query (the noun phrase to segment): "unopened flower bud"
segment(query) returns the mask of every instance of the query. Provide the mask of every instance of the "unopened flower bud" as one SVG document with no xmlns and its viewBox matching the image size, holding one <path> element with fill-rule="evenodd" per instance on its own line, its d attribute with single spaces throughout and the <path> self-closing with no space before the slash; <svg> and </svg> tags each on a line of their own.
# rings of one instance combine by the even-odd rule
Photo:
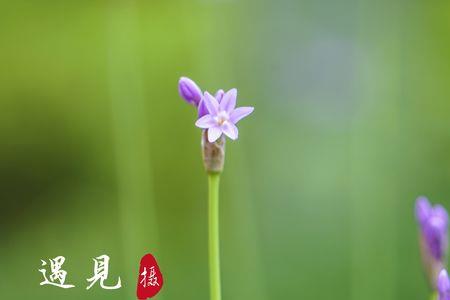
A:
<svg viewBox="0 0 450 300">
<path fill-rule="evenodd" d="M 181 77 L 178 84 L 178 89 L 180 96 L 184 99 L 189 103 L 192 104 L 197 107 L 199 104 L 202 98 L 202 94 L 201 90 L 194 81 L 186 77 Z"/>
</svg>

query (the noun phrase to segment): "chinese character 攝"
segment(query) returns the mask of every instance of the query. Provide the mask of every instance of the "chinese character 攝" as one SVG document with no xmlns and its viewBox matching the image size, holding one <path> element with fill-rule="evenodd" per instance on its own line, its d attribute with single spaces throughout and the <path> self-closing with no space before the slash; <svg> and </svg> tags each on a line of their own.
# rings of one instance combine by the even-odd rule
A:
<svg viewBox="0 0 450 300">
<path fill-rule="evenodd" d="M 147 277 L 147 267 L 144 267 L 144 271 L 141 274 L 141 276 L 143 276 L 142 280 L 139 282 L 145 287 L 147 287 L 147 285 L 154 286 L 159 286 L 158 279 L 157 275 L 156 277 L 155 267 L 153 266 L 151 267 L 150 268 L 150 272 Z"/>
</svg>

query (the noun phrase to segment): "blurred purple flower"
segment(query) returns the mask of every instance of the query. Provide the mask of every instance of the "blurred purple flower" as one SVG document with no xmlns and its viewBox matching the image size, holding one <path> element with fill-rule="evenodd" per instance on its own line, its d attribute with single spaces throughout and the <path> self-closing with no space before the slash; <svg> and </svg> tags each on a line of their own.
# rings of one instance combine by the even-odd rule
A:
<svg viewBox="0 0 450 300">
<path fill-rule="evenodd" d="M 415 211 L 417 220 L 420 228 L 420 247 L 422 260 L 424 268 L 427 274 L 432 288 L 436 288 L 436 284 L 437 276 L 444 266 L 448 245 L 447 231 L 448 233 L 448 215 L 445 209 L 440 205 L 432 206 L 426 197 L 419 197 L 416 201 Z"/>
<path fill-rule="evenodd" d="M 419 223 L 422 234 L 429 249 L 430 254 L 437 260 L 443 260 L 447 250 L 448 215 L 445 209 L 440 205 L 435 205 L 433 208 L 426 197 L 419 197 L 416 202 L 416 217 Z"/>
<path fill-rule="evenodd" d="M 202 101 L 208 113 L 199 118 L 195 124 L 198 127 L 204 129 L 208 129 L 208 141 L 211 143 L 215 142 L 223 133 L 233 140 L 238 139 L 238 129 L 235 125 L 237 122 L 248 115 L 253 112 L 254 108 L 252 107 L 243 107 L 235 108 L 236 104 L 237 93 L 237 89 L 232 89 L 224 94 L 220 89 L 216 94 L 217 99 L 205 91 Z"/>
<path fill-rule="evenodd" d="M 202 98 L 202 92 L 201 90 L 195 82 L 190 79 L 186 77 L 181 77 L 178 84 L 178 89 L 180 96 L 190 104 L 194 105 L 197 108 Z"/>
<path fill-rule="evenodd" d="M 437 282 L 438 298 L 437 300 L 450 300 L 450 282 L 447 271 L 444 269 L 440 271 Z"/>
</svg>

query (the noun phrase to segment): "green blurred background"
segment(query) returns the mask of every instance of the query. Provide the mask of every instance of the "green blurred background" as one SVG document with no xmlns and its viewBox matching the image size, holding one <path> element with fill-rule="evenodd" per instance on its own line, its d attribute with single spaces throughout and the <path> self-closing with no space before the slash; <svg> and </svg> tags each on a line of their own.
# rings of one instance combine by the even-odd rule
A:
<svg viewBox="0 0 450 300">
<path fill-rule="evenodd" d="M 208 299 L 206 179 L 200 156 L 200 130 L 194 127 L 195 112 L 178 97 L 177 82 L 180 76 L 191 77 L 205 90 L 239 88 L 238 105 L 257 107 L 253 115 L 240 123 L 240 140 L 227 143 L 227 160 L 221 184 L 221 241 L 224 299 L 426 299 L 429 292 L 421 269 L 413 210 L 414 199 L 422 193 L 450 208 L 450 2 L 414 0 L 270 1 L 245 0 L 153 1 L 2 1 L 0 8 L 0 299 L 134 299 L 138 262 L 143 253 L 154 253 L 165 276 L 165 286 L 156 299 Z M 40 260 L 61 255 L 66 256 L 67 282 L 77 286 L 67 290 L 41 285 Z M 123 289 L 111 291 L 101 290 L 98 285 L 86 292 L 87 280 L 93 273 L 93 257 L 103 254 L 111 256 L 108 285 L 122 277 Z"/>
</svg>

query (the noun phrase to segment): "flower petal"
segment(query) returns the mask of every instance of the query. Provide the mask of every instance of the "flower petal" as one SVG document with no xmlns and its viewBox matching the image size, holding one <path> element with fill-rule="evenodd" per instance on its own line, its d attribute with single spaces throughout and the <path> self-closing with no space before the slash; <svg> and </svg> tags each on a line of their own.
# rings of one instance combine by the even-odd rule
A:
<svg viewBox="0 0 450 300">
<path fill-rule="evenodd" d="M 235 140 L 238 138 L 238 129 L 233 123 L 229 122 L 225 122 L 222 126 L 221 128 L 224 134 L 228 136 L 230 139 Z"/>
<path fill-rule="evenodd" d="M 195 125 L 200 128 L 205 129 L 216 126 L 217 124 L 214 119 L 211 115 L 207 114 L 200 118 L 196 121 Z"/>
<path fill-rule="evenodd" d="M 443 206 L 438 204 L 434 206 L 432 210 L 433 215 L 441 220 L 444 225 L 445 228 L 447 228 L 448 224 L 448 216 L 447 212 Z"/>
<path fill-rule="evenodd" d="M 417 198 L 415 208 L 416 218 L 419 223 L 419 224 L 423 225 L 432 213 L 432 208 L 427 198 L 422 196 Z"/>
<path fill-rule="evenodd" d="M 205 91 L 203 100 L 206 107 L 209 113 L 214 116 L 215 115 L 217 115 L 219 107 L 219 103 L 218 102 L 212 95 Z"/>
<path fill-rule="evenodd" d="M 440 271 L 437 282 L 437 287 L 440 298 L 445 297 L 450 291 L 450 282 L 447 271 L 444 269 Z M 445 299 L 447 298 L 442 298 Z"/>
<path fill-rule="evenodd" d="M 215 97 L 218 102 L 220 103 L 225 93 L 224 92 L 222 89 L 219 89 L 216 93 L 214 97 Z"/>
<path fill-rule="evenodd" d="M 220 103 L 220 109 L 226 111 L 227 113 L 231 113 L 235 107 L 236 105 L 237 91 L 236 89 L 232 89 L 225 93 Z"/>
<path fill-rule="evenodd" d="M 207 109 L 204 101 L 203 98 L 202 98 L 198 106 L 198 118 L 200 118 L 208 114 L 208 109 Z"/>
<path fill-rule="evenodd" d="M 240 107 L 233 110 L 230 115 L 230 121 L 234 124 L 236 124 L 238 121 L 252 113 L 254 109 L 253 107 Z"/>
<path fill-rule="evenodd" d="M 211 143 L 215 142 L 221 135 L 222 134 L 222 130 L 219 127 L 215 126 L 217 127 L 212 127 L 208 129 L 208 141 Z"/>
</svg>

